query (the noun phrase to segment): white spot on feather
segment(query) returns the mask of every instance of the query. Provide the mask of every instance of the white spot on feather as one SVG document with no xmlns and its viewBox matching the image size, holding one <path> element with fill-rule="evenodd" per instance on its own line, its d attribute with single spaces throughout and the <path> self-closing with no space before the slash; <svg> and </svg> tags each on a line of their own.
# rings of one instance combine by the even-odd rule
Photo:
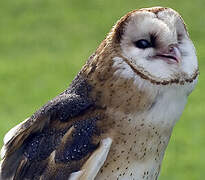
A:
<svg viewBox="0 0 205 180">
<path fill-rule="evenodd" d="M 103 139 L 100 144 L 100 146 L 91 156 L 87 161 L 82 168 L 84 171 L 83 176 L 81 176 L 79 180 L 94 180 L 101 167 L 102 167 L 106 159 L 112 143 L 112 139 L 108 137 L 108 138 Z"/>
<path fill-rule="evenodd" d="M 5 135 L 3 140 L 4 144 L 6 144 L 11 140 L 14 135 L 16 135 L 16 134 L 19 130 L 20 129 L 22 124 L 26 122 L 29 118 L 26 119 L 22 122 L 14 127 L 5 134 L 7 135 Z"/>
<path fill-rule="evenodd" d="M 80 171 L 78 171 L 73 173 L 69 176 L 68 180 L 78 180 L 80 178 L 84 171 L 82 170 Z"/>
</svg>

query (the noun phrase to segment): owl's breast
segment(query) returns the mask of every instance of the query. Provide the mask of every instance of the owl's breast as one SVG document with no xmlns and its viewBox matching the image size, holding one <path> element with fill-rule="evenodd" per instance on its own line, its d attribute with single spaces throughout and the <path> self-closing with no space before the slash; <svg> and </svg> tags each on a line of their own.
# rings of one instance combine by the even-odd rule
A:
<svg viewBox="0 0 205 180">
<path fill-rule="evenodd" d="M 149 107 L 147 104 L 144 111 L 136 108 L 136 111 L 129 112 L 121 110 L 120 108 L 108 108 L 107 112 L 109 119 L 109 121 L 113 121 L 112 131 L 113 141 L 108 157 L 102 169 L 98 174 L 98 179 L 106 178 L 109 179 L 125 179 L 129 180 L 133 179 L 141 179 L 146 178 L 150 180 L 154 179 L 158 176 L 160 169 L 161 162 L 163 158 L 165 150 L 168 144 L 173 127 L 175 123 L 179 118 L 184 108 L 186 101 L 186 96 L 178 93 L 174 90 L 164 91 L 161 95 L 160 93 L 154 97 L 152 103 Z"/>
</svg>

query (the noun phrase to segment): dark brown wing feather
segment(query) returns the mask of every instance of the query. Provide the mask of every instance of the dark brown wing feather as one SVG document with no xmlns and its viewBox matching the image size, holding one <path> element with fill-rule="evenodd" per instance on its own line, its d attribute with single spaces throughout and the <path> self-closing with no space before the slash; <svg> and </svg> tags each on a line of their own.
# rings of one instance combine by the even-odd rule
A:
<svg viewBox="0 0 205 180">
<path fill-rule="evenodd" d="M 100 142 L 93 139 L 100 133 L 97 127 L 97 121 L 99 120 L 99 116 L 86 112 L 95 111 L 95 104 L 89 95 L 92 89 L 84 79 L 82 76 L 78 75 L 67 90 L 49 102 L 40 109 L 34 115 L 21 125 L 18 131 L 5 145 L 6 152 L 1 165 L 1 179 L 7 179 L 12 178 L 17 180 L 24 179 L 67 179 L 71 173 L 79 170 L 83 164 L 89 157 L 92 152 L 98 147 L 99 143 Z"/>
</svg>

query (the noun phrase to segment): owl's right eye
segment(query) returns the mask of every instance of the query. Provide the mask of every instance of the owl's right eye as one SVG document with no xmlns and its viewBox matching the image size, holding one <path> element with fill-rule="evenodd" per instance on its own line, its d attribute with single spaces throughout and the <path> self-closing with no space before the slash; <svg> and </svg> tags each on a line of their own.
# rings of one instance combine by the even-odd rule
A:
<svg viewBox="0 0 205 180">
<path fill-rule="evenodd" d="M 134 43 L 134 44 L 137 48 L 144 49 L 152 47 L 151 43 L 148 41 L 144 39 L 140 39 L 142 40 L 139 40 L 135 42 Z"/>
</svg>

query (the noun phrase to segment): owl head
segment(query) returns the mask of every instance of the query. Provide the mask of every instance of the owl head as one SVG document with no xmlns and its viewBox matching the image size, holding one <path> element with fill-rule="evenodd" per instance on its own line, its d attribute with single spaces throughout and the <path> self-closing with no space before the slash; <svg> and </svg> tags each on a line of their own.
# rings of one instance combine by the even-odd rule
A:
<svg viewBox="0 0 205 180">
<path fill-rule="evenodd" d="M 198 67 L 196 54 L 194 46 L 190 39 L 184 22 L 181 16 L 175 11 L 169 8 L 155 7 L 151 8 L 146 8 L 130 12 L 120 19 L 110 32 L 109 37 L 114 47 L 118 47 L 119 55 L 132 69 L 136 74 L 141 76 L 141 78 L 146 79 L 155 84 L 184 84 L 187 82 L 191 82 L 196 79 L 198 72 Z"/>
</svg>

